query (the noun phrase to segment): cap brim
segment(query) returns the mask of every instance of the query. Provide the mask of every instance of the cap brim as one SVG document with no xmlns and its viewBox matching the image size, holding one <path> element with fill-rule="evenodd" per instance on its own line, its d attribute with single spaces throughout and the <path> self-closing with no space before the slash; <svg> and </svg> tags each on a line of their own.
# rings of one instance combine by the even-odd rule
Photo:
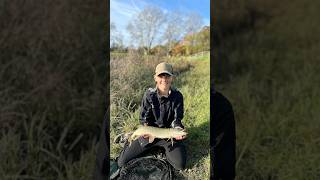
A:
<svg viewBox="0 0 320 180">
<path fill-rule="evenodd" d="M 170 74 L 168 75 L 173 76 L 173 74 L 168 71 L 162 71 L 160 72 L 159 72 L 155 75 L 157 76 L 161 74 L 165 74 L 163 73 L 168 74 Z"/>
</svg>

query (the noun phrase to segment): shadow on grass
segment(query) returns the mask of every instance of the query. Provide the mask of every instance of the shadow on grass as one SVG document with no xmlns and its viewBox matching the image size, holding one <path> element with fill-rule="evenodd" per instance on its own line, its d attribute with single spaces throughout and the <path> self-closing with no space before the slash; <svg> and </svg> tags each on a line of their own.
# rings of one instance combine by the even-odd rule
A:
<svg viewBox="0 0 320 180">
<path fill-rule="evenodd" d="M 190 169 L 191 168 L 197 165 L 200 161 L 200 160 L 209 154 L 210 142 L 210 130 L 209 121 L 208 121 L 204 123 L 203 122 L 200 126 L 196 126 L 187 128 L 188 136 L 185 142 L 187 149 L 187 163 L 186 168 Z"/>
</svg>

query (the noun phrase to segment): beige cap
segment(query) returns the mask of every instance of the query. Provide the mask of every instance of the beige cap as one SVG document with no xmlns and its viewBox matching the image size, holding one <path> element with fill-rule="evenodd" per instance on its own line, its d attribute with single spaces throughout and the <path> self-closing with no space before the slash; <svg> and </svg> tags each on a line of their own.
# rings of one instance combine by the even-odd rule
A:
<svg viewBox="0 0 320 180">
<path fill-rule="evenodd" d="M 157 77 L 159 74 L 165 73 L 171 75 L 169 76 L 173 76 L 173 70 L 172 65 L 165 62 L 161 62 L 163 63 L 158 64 L 156 67 L 155 73 Z"/>
</svg>

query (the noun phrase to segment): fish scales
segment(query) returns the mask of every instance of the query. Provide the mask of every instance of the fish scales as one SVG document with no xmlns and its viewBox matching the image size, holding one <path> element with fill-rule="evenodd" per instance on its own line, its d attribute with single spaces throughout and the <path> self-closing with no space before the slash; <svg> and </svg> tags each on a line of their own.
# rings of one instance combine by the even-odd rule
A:
<svg viewBox="0 0 320 180">
<path fill-rule="evenodd" d="M 130 145 L 132 141 L 137 139 L 141 136 L 146 135 L 148 135 L 149 139 L 149 143 L 153 142 L 155 138 L 166 139 L 166 138 L 171 139 L 171 140 L 173 144 L 173 138 L 177 137 L 178 136 L 184 136 L 188 134 L 184 131 L 179 129 L 173 128 L 160 128 L 149 126 L 141 126 L 136 130 L 135 130 L 129 139 Z"/>
</svg>

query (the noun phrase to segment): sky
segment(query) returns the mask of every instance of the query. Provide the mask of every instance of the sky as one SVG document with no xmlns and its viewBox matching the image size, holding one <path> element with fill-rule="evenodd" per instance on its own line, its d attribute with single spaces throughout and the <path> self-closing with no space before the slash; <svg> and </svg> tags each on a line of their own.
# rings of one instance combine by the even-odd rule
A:
<svg viewBox="0 0 320 180">
<path fill-rule="evenodd" d="M 115 24 L 116 28 L 122 35 L 124 44 L 128 45 L 130 39 L 130 35 L 128 33 L 126 29 L 129 21 L 146 6 L 156 6 L 162 9 L 164 11 L 162 12 L 179 11 L 185 13 L 189 13 L 194 12 L 200 15 L 203 19 L 204 25 L 210 25 L 210 0 L 110 0 L 110 22 L 113 22 Z"/>
</svg>

